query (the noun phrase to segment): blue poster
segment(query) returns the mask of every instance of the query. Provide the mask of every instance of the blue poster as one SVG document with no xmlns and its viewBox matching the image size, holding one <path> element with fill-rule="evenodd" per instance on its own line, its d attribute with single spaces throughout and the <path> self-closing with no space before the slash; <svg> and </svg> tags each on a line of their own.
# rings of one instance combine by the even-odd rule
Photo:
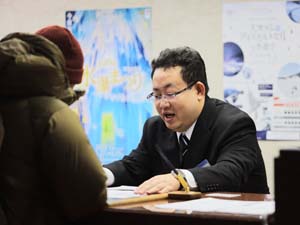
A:
<svg viewBox="0 0 300 225">
<path fill-rule="evenodd" d="M 128 9 L 89 10 L 66 11 L 66 26 L 75 36 L 81 44 L 84 54 L 84 75 L 82 83 L 75 88 L 80 89 L 84 89 L 86 93 L 72 106 L 78 113 L 84 128 L 93 147 L 97 155 L 103 164 L 107 163 L 120 159 L 137 146 L 141 137 L 143 127 L 145 120 L 153 114 L 153 103 L 147 101 L 146 97 L 151 91 L 151 67 L 150 63 L 151 53 L 151 8 L 134 8 Z"/>
</svg>

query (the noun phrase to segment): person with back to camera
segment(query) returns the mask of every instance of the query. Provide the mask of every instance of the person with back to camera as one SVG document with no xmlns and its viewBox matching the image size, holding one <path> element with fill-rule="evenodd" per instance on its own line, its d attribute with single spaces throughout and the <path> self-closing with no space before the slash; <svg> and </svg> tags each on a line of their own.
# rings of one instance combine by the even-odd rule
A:
<svg viewBox="0 0 300 225">
<path fill-rule="evenodd" d="M 160 152 L 171 162 L 178 172 L 183 174 L 191 190 L 195 190 L 203 192 L 218 192 L 222 191 L 235 192 L 269 193 L 264 163 L 256 136 L 256 129 L 253 120 L 244 112 L 234 106 L 217 99 L 208 97 L 209 89 L 206 76 L 205 65 L 199 53 L 194 49 L 187 47 L 182 47 L 171 49 L 166 49 L 161 52 L 158 58 L 152 61 L 152 82 L 153 92 L 148 95 L 148 99 L 153 99 L 158 115 L 151 117 L 145 122 L 142 137 L 136 149 L 120 160 L 103 166 L 108 178 L 107 182 L 108 186 L 129 185 L 138 185 L 136 193 L 143 194 L 162 193 L 179 190 L 181 184 L 170 171 L 170 167 Z M 181 137 L 184 137 L 184 150 L 179 144 Z"/>
<path fill-rule="evenodd" d="M 76 114 L 67 106 L 77 98 L 68 81 L 73 79 L 73 75 L 81 81 L 83 60 L 80 46 L 75 47 L 74 64 L 68 62 L 69 58 L 64 56 L 65 51 L 74 51 L 66 43 L 60 51 L 59 46 L 42 36 L 23 33 L 12 33 L 3 38 L 0 42 L 0 111 L 5 131 L 0 156 L 0 196 L 2 209 L 5 213 L 8 224 L 27 225 L 52 225 L 67 224 L 74 221 L 79 221 L 100 211 L 106 206 L 106 177 L 101 164 L 92 148 Z M 72 46 L 74 39 L 66 33 Z"/>
<path fill-rule="evenodd" d="M 72 109 L 78 113 L 78 104 L 80 104 L 80 97 L 85 94 L 85 90 L 80 89 L 74 86 L 81 83 L 83 75 L 84 58 L 82 50 L 80 44 L 75 37 L 67 28 L 57 25 L 49 25 L 37 30 L 35 34 L 40 35 L 46 38 L 58 46 L 62 52 L 66 61 L 66 72 L 69 79 L 70 84 L 71 88 L 75 91 L 76 97 L 76 101 L 70 105 L 71 109 Z"/>
</svg>

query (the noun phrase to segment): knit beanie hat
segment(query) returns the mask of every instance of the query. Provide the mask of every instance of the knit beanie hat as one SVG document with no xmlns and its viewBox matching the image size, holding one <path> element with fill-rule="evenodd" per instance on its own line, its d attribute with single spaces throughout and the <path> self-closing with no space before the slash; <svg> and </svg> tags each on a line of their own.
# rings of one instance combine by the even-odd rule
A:
<svg viewBox="0 0 300 225">
<path fill-rule="evenodd" d="M 55 25 L 51 25 L 43 28 L 37 31 L 36 34 L 43 36 L 54 43 L 59 47 L 63 54 L 65 58 L 66 64 L 66 71 L 70 81 L 70 84 L 78 84 L 82 81 L 83 69 L 84 59 L 83 55 L 82 50 L 79 43 L 70 31 L 66 28 Z"/>
</svg>

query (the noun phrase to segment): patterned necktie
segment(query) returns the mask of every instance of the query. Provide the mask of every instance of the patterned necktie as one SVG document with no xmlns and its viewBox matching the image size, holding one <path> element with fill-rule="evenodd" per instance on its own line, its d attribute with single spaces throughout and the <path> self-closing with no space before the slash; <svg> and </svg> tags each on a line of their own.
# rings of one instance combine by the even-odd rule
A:
<svg viewBox="0 0 300 225">
<path fill-rule="evenodd" d="M 184 133 L 181 133 L 179 137 L 179 144 L 182 157 L 185 155 L 188 150 L 189 140 Z"/>
</svg>

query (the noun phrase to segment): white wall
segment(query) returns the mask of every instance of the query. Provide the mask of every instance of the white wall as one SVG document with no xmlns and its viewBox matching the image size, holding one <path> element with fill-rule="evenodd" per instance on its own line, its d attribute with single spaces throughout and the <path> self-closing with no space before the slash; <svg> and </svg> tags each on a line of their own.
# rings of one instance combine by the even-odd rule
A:
<svg viewBox="0 0 300 225">
<path fill-rule="evenodd" d="M 56 24 L 64 26 L 65 15 L 65 11 L 69 10 L 90 9 L 120 8 L 152 6 L 152 25 L 153 31 L 152 38 L 153 56 L 156 56 L 163 49 L 169 47 L 175 47 L 185 45 L 190 46 L 198 50 L 206 62 L 208 79 L 211 97 L 223 98 L 223 72 L 222 63 L 223 59 L 222 26 L 222 0 L 87 0 L 0 0 L 0 38 L 11 32 L 33 32 L 42 27 L 47 25 Z M 290 142 L 260 141 L 259 143 L 262 149 L 267 171 L 268 183 L 273 194 L 274 192 L 274 158 L 279 154 L 279 149 L 294 146 L 300 146 L 300 141 L 294 142 Z M 238 2 L 238 0 L 224 0 L 224 2 Z M 248 2 L 253 0 L 247 0 Z"/>
</svg>

